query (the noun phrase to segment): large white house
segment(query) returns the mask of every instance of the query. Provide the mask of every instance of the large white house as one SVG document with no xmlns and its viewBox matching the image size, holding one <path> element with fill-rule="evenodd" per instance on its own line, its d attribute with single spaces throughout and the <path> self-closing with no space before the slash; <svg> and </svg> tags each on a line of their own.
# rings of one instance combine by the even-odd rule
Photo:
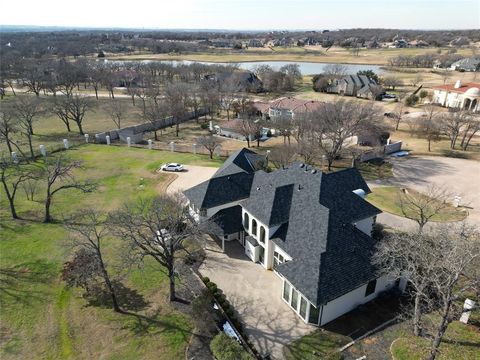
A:
<svg viewBox="0 0 480 360">
<path fill-rule="evenodd" d="M 432 87 L 434 91 L 433 98 L 433 102 L 445 107 L 451 108 L 462 109 L 476 112 L 480 111 L 480 83 L 470 83 L 462 84 L 459 79 L 455 84 L 449 84 Z"/>
<path fill-rule="evenodd" d="M 211 179 L 185 191 L 191 213 L 199 222 L 207 224 L 208 232 L 218 237 L 222 242 L 237 241 L 242 245 L 248 258 L 259 264 L 258 271 L 274 271 L 283 281 L 282 293 L 272 295 L 281 297 L 304 322 L 316 325 L 323 325 L 360 305 L 373 299 L 382 292 L 400 285 L 399 281 L 383 276 L 379 277 L 370 261 L 376 242 L 372 237 L 372 228 L 380 211 L 363 198 L 370 190 L 358 171 L 351 169 L 326 174 L 302 163 L 297 163 L 269 173 L 261 170 L 266 158 L 246 149 L 242 149 L 231 156 Z"/>
</svg>

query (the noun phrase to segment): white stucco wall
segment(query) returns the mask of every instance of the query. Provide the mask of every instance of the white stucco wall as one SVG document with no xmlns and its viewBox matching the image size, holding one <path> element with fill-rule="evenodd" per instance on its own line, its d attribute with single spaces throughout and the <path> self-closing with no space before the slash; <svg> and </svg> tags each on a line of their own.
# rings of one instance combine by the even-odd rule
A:
<svg viewBox="0 0 480 360">
<path fill-rule="evenodd" d="M 382 292 L 391 288 L 395 285 L 395 281 L 385 276 L 383 276 L 379 278 L 378 277 L 375 291 L 365 298 L 366 284 L 332 301 L 323 306 L 323 311 L 321 314 L 321 326 L 352 310 L 358 306 L 372 300 Z"/>
<path fill-rule="evenodd" d="M 275 244 L 271 241 L 270 242 L 270 237 L 278 230 L 279 226 L 274 226 L 269 228 L 268 226 L 260 221 L 256 218 L 249 212 L 242 208 L 242 223 L 243 225 L 243 220 L 246 212 L 249 216 L 249 228 L 246 232 L 251 236 L 255 238 L 259 243 L 259 244 L 265 248 L 265 262 L 263 266 L 267 269 L 271 269 L 273 266 L 273 256 L 275 248 Z M 261 243 L 259 239 L 260 239 L 260 227 L 265 227 L 265 243 Z M 251 233 L 253 219 L 255 219 L 257 223 L 257 233 L 255 234 Z M 292 258 L 286 254 L 285 254 L 290 260 Z"/>
</svg>

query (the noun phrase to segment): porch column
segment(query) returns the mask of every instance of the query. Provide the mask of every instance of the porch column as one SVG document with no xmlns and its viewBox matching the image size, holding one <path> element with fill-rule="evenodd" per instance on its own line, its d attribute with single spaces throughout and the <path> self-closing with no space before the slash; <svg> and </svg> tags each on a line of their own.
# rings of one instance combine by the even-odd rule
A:
<svg viewBox="0 0 480 360">
<path fill-rule="evenodd" d="M 223 235 L 222 240 L 222 251 L 224 254 L 225 250 L 225 239 Z"/>
</svg>

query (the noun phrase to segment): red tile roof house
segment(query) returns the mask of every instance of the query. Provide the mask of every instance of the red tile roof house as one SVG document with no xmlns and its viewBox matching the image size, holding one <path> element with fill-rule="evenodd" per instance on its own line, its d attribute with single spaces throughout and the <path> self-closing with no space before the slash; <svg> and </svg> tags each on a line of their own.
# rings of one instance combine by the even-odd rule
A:
<svg viewBox="0 0 480 360">
<path fill-rule="evenodd" d="M 434 91 L 433 102 L 445 107 L 452 108 L 463 109 L 475 112 L 480 112 L 480 83 L 468 83 L 462 84 L 459 79 L 455 84 L 449 84 L 431 87 Z"/>
</svg>

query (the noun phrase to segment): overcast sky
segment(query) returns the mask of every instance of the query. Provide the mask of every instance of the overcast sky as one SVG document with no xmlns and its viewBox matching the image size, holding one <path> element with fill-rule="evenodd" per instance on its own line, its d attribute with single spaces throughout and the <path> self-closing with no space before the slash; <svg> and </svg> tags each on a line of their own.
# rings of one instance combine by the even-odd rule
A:
<svg viewBox="0 0 480 360">
<path fill-rule="evenodd" d="M 480 0 L 139 0 L 133 1 L 113 0 L 4 0 L 0 7 L 0 25 L 28 25 L 90 27 L 161 28 L 188 29 L 243 29 L 247 30 L 266 29 L 305 29 L 370 28 L 431 29 L 473 29 L 480 28 Z"/>
</svg>

